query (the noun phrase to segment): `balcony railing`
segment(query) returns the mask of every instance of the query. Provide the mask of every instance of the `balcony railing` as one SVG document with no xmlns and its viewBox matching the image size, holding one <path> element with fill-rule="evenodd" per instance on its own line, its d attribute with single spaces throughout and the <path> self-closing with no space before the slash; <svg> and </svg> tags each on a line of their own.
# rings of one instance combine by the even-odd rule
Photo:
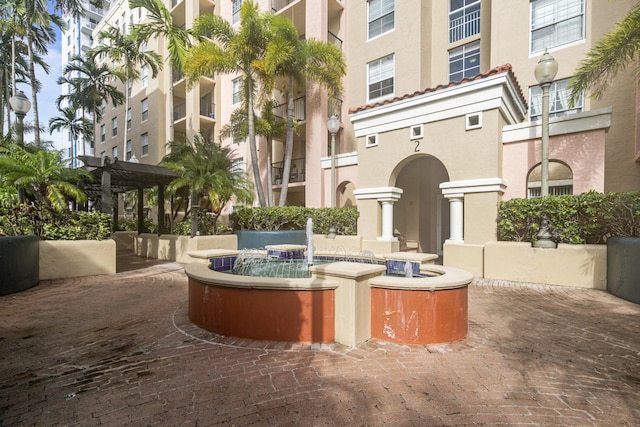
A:
<svg viewBox="0 0 640 427">
<path fill-rule="evenodd" d="M 299 158 L 297 159 L 292 159 L 289 179 L 289 183 L 296 183 L 305 181 L 305 158 Z M 281 185 L 282 181 L 284 166 L 284 162 L 279 162 L 275 163 L 272 163 L 272 177 L 274 185 Z"/>
<path fill-rule="evenodd" d="M 200 100 L 200 115 L 209 117 L 213 119 L 215 118 L 215 104 L 211 101 L 210 97 L 205 97 Z"/>
<path fill-rule="evenodd" d="M 297 0 L 272 0 L 272 10 L 273 12 L 277 12 Z"/>
<path fill-rule="evenodd" d="M 480 31 L 480 9 L 466 14 L 458 18 L 450 19 L 449 28 L 449 42 L 452 43 L 479 33 Z"/>
<path fill-rule="evenodd" d="M 294 100 L 293 113 L 294 111 L 294 119 L 298 121 L 304 121 L 306 118 L 306 113 L 305 109 L 306 103 L 306 97 L 301 97 Z M 283 103 L 278 105 L 274 107 L 274 114 L 278 117 L 285 119 L 287 118 L 287 103 Z"/>
<path fill-rule="evenodd" d="M 174 107 L 174 113 L 173 111 L 174 121 L 177 121 L 185 117 L 186 117 L 186 103 L 182 103 Z"/>
<path fill-rule="evenodd" d="M 341 51 L 342 49 L 342 47 L 343 41 L 334 34 L 330 32 L 328 32 L 328 42 L 331 43 L 335 44 Z"/>
</svg>

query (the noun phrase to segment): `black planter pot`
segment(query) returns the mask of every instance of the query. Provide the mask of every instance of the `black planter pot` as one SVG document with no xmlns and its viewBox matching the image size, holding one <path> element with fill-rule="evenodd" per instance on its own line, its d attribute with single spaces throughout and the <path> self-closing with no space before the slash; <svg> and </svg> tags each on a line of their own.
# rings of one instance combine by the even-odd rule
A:
<svg viewBox="0 0 640 427">
<path fill-rule="evenodd" d="M 268 245 L 291 244 L 302 245 L 306 245 L 306 230 L 300 230 L 266 231 L 238 230 L 236 233 L 238 242 L 237 247 L 239 250 L 244 249 L 263 249 Z"/>
<path fill-rule="evenodd" d="M 607 240 L 607 289 L 611 294 L 632 302 L 640 304 L 640 238 L 626 237 L 612 237 Z"/>
<path fill-rule="evenodd" d="M 22 291 L 37 285 L 39 281 L 39 240 L 37 236 L 33 235 L 27 235 L 25 236 L 6 236 L 0 237 L 0 295 L 5 295 Z"/>
</svg>

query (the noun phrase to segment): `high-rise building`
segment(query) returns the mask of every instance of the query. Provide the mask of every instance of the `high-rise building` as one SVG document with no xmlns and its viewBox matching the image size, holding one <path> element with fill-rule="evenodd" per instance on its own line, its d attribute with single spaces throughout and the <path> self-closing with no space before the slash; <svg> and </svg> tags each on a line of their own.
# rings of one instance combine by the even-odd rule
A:
<svg viewBox="0 0 640 427">
<path fill-rule="evenodd" d="M 97 8 L 88 2 L 85 5 L 85 12 L 81 15 L 75 15 L 67 14 L 63 16 L 68 29 L 61 35 L 61 48 L 62 68 L 63 70 L 75 55 L 83 55 L 87 50 L 91 48 L 93 42 L 92 33 L 97 26 L 105 12 L 110 6 L 109 1 L 105 1 L 102 8 Z M 72 136 L 70 132 L 65 132 L 62 137 L 62 148 L 66 158 L 74 158 L 79 155 L 94 155 L 94 150 L 93 141 L 86 140 L 82 137 L 77 139 Z M 68 83 L 61 86 L 61 94 L 65 95 L 69 94 L 70 90 Z M 68 100 L 63 100 L 60 107 L 65 109 L 69 104 Z M 82 115 L 82 110 L 77 110 L 78 117 Z M 90 114 L 86 116 L 90 119 Z"/>
</svg>

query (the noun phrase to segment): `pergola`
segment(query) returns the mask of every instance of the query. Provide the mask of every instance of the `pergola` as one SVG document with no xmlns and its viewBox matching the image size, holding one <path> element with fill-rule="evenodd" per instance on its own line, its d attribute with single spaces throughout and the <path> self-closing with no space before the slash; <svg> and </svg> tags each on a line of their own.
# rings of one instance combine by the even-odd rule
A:
<svg viewBox="0 0 640 427">
<path fill-rule="evenodd" d="M 80 160 L 84 162 L 84 168 L 94 176 L 93 182 L 85 184 L 84 190 L 90 198 L 99 199 L 101 203 L 101 212 L 113 214 L 114 230 L 117 229 L 118 209 L 118 197 L 113 204 L 113 195 L 134 190 L 138 191 L 137 225 L 138 233 L 144 227 L 143 192 L 145 188 L 158 187 L 158 233 L 164 231 L 165 203 L 164 187 L 180 175 L 164 167 L 127 161 L 120 161 L 116 158 L 79 156 Z"/>
</svg>

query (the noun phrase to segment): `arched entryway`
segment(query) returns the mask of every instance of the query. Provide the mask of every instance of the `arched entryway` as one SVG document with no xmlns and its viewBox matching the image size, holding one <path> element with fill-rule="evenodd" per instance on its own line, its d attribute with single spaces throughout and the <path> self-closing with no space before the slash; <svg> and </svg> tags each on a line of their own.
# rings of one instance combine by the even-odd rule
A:
<svg viewBox="0 0 640 427">
<path fill-rule="evenodd" d="M 336 207 L 356 207 L 356 201 L 354 193 L 355 187 L 353 183 L 349 181 L 345 181 L 338 186 L 336 192 Z"/>
<path fill-rule="evenodd" d="M 440 183 L 450 181 L 446 168 L 437 158 L 426 155 L 409 158 L 397 167 L 394 174 L 396 180 L 390 184 L 403 190 L 402 196 L 394 205 L 394 231 L 401 241 L 401 250 L 403 245 L 403 239 L 409 243 L 405 246 L 410 249 L 417 244 L 420 252 L 442 254 L 442 249 L 444 242 L 449 236 L 449 204 L 443 196 L 439 187 Z"/>
</svg>

